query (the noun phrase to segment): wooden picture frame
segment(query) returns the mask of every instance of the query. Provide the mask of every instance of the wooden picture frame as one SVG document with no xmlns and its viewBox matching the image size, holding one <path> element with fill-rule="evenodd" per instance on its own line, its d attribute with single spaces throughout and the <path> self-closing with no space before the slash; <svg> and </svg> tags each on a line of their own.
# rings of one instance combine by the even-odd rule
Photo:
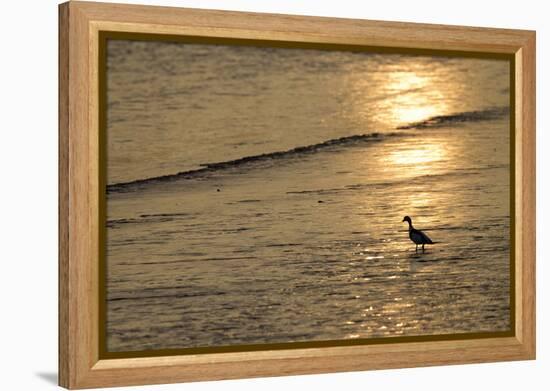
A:
<svg viewBox="0 0 550 391">
<path fill-rule="evenodd" d="M 69 389 L 304 374 L 531 359 L 535 358 L 535 33 L 530 31 L 280 15 L 70 1 L 59 6 L 59 384 Z M 102 251 L 100 244 L 100 192 L 103 185 L 100 180 L 101 157 L 99 153 L 100 102 L 99 93 L 99 39 L 102 31 L 254 40 L 334 45 L 351 45 L 417 52 L 439 50 L 469 53 L 498 53 L 512 56 L 515 66 L 514 74 L 515 110 L 512 114 L 515 126 L 515 208 L 514 278 L 515 326 L 512 335 L 497 338 L 449 339 L 337 346 L 125 358 L 104 358 L 100 353 L 100 306 L 99 261 Z"/>
</svg>

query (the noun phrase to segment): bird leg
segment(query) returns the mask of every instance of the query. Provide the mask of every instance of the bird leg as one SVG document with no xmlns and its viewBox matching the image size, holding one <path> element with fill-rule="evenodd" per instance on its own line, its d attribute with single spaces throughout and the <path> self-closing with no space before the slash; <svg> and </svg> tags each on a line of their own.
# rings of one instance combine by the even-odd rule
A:
<svg viewBox="0 0 550 391">
<path fill-rule="evenodd" d="M 419 251 L 418 250 L 418 244 L 414 244 L 416 245 L 415 252 Z"/>
<path fill-rule="evenodd" d="M 424 253 L 425 252 L 424 248 L 425 244 L 422 244 L 422 252 Z"/>
</svg>

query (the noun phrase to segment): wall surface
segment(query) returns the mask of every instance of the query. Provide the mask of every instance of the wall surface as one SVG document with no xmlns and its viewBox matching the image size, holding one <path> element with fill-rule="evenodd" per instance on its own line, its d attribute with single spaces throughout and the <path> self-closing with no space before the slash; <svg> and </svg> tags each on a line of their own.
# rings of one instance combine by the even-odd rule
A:
<svg viewBox="0 0 550 391">
<path fill-rule="evenodd" d="M 57 373 L 57 2 L 53 0 L 4 1 L 0 6 L 2 41 L 2 59 L 0 63 L 0 95 L 2 102 L 0 134 L 1 186 L 0 238 L 2 267 L 0 288 L 2 308 L 0 328 L 3 337 L 1 361 L 0 389 L 9 390 L 39 390 L 55 388 Z M 133 1 L 133 3 L 294 14 L 528 29 L 537 30 L 538 49 L 537 182 L 538 279 L 537 296 L 538 359 L 534 362 L 518 362 L 306 376 L 201 383 L 135 388 L 157 390 L 270 390 L 304 388 L 311 389 L 351 389 L 367 387 L 371 389 L 442 390 L 493 389 L 498 390 L 543 389 L 550 379 L 550 344 L 547 332 L 550 320 L 548 259 L 550 248 L 548 227 L 550 190 L 546 173 L 550 168 L 550 155 L 544 150 L 550 147 L 550 136 L 546 129 L 549 117 L 546 107 L 550 89 L 547 72 L 550 68 L 548 50 L 549 31 L 545 2 L 530 0 L 520 2 L 467 0 L 450 2 L 421 0 L 365 2 L 350 0 L 328 1 L 303 0 L 299 1 L 283 0 L 255 1 L 238 0 L 216 1 L 212 0 L 148 1 Z"/>
</svg>

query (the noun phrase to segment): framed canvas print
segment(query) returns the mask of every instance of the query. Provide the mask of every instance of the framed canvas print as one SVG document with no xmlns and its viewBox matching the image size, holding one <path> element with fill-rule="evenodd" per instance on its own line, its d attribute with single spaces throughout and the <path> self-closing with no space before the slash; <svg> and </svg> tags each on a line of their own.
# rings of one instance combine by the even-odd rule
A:
<svg viewBox="0 0 550 391">
<path fill-rule="evenodd" d="M 526 31 L 79 2 L 60 4 L 60 268 L 60 386 L 82 388 L 528 359 L 535 359 L 535 32 Z"/>
</svg>

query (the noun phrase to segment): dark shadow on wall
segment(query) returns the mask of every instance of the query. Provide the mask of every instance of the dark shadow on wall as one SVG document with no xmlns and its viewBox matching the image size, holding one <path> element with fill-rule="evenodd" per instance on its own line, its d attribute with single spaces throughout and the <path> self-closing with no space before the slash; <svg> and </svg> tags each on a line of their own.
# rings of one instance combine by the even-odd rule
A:
<svg viewBox="0 0 550 391">
<path fill-rule="evenodd" d="M 55 385 L 59 384 L 58 383 L 58 376 L 57 372 L 40 372 L 35 374 L 36 376 L 40 378 L 46 382 Z"/>
</svg>

